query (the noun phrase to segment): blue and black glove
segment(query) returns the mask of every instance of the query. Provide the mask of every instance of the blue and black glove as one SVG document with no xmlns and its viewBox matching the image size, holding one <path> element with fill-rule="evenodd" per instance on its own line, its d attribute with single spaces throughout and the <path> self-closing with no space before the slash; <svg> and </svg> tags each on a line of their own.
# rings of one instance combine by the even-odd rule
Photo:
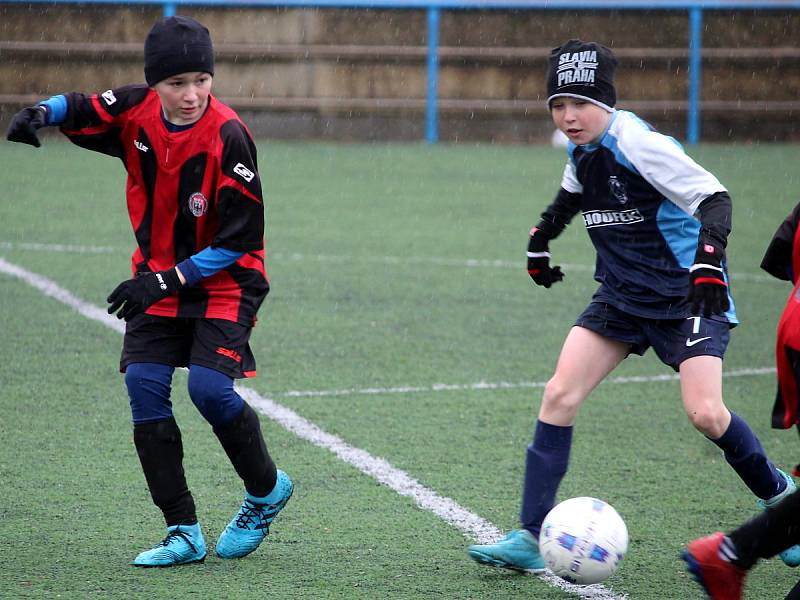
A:
<svg viewBox="0 0 800 600">
<path fill-rule="evenodd" d="M 690 286 L 687 298 L 691 305 L 692 314 L 699 315 L 702 307 L 702 316 L 707 318 L 714 314 L 724 314 L 729 308 L 728 285 L 725 279 L 722 264 L 724 260 L 724 250 L 719 244 L 701 235 L 698 245 L 694 262 L 690 269 Z"/>
<path fill-rule="evenodd" d="M 14 115 L 8 128 L 6 137 L 8 141 L 23 143 L 31 145 L 38 148 L 41 144 L 37 135 L 38 130 L 46 125 L 46 109 L 42 106 L 28 107 L 23 109 Z"/>
<path fill-rule="evenodd" d="M 559 266 L 550 267 L 549 237 L 542 230 L 537 227 L 533 227 L 530 232 L 527 254 L 527 265 L 528 273 L 535 283 L 546 288 L 550 288 L 552 284 L 563 279 L 563 274 Z"/>
<path fill-rule="evenodd" d="M 117 313 L 117 318 L 128 321 L 138 314 L 143 312 L 150 306 L 160 300 L 176 293 L 181 288 L 181 282 L 175 267 L 167 270 L 156 272 L 143 272 L 137 273 L 136 277 L 120 283 L 108 296 L 107 301 L 110 305 L 107 310 L 109 314 Z"/>
</svg>

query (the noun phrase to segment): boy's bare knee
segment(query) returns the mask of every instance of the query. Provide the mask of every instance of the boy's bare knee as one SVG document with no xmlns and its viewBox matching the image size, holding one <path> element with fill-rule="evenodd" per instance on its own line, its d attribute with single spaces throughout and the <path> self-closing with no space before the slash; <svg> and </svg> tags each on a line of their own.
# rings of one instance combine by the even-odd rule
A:
<svg viewBox="0 0 800 600">
<path fill-rule="evenodd" d="M 687 411 L 687 416 L 694 427 L 703 434 L 712 439 L 717 439 L 723 435 L 727 427 L 726 416 L 723 412 L 704 406 Z"/>
<path fill-rule="evenodd" d="M 561 379 L 557 377 L 553 377 L 545 385 L 543 397 L 543 406 L 545 406 L 550 410 L 561 412 L 576 413 L 579 406 L 582 400 L 580 393 L 574 387 L 567 384 Z"/>
</svg>

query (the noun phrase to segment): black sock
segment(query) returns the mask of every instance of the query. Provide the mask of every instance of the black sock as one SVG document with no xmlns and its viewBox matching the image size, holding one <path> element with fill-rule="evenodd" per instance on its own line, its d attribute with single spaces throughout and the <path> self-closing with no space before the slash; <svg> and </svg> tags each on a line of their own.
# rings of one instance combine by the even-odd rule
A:
<svg viewBox="0 0 800 600">
<path fill-rule="evenodd" d="M 184 524 L 189 525 L 197 523 L 194 500 L 187 485 L 182 464 L 183 453 L 181 433 L 173 417 L 159 422 L 134 424 L 134 442 L 153 502 L 160 508 L 164 516 L 167 526 Z"/>
<path fill-rule="evenodd" d="M 772 557 L 792 546 L 800 542 L 800 492 L 794 492 L 781 501 L 778 505 L 765 511 L 747 522 L 728 535 L 735 545 L 737 550 L 738 558 L 734 563 L 743 568 L 748 569 L 752 567 L 758 559 Z"/>
<path fill-rule="evenodd" d="M 220 442 L 236 471 L 243 481 L 248 494 L 259 497 L 267 496 L 274 488 L 277 478 L 277 470 L 267 450 L 261 429 L 258 416 L 249 405 L 245 403 L 243 411 L 233 421 L 213 429 Z"/>
</svg>

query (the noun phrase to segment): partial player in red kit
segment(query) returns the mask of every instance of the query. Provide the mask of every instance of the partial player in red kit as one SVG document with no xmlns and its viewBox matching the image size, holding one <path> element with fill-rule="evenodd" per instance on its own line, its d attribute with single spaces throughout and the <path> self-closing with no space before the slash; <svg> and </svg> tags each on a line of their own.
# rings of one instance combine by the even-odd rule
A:
<svg viewBox="0 0 800 600">
<path fill-rule="evenodd" d="M 772 414 L 772 424 L 773 428 L 786 429 L 797 425 L 800 432 L 800 419 L 798 412 L 800 393 L 800 233 L 797 228 L 800 221 L 800 204 L 798 204 L 778 228 L 766 252 L 760 267 L 780 280 L 791 281 L 794 285 L 778 324 L 776 347 L 776 360 L 778 376 L 778 390 Z M 794 476 L 800 476 L 800 463 L 794 469 Z"/>
<path fill-rule="evenodd" d="M 747 573 L 761 560 L 778 554 L 790 566 L 800 566 L 800 492 L 795 492 L 779 504 L 770 507 L 762 514 L 746 522 L 727 534 L 720 532 L 690 542 L 682 553 L 690 572 L 712 600 L 742 600 Z M 762 269 L 781 280 L 791 281 L 794 285 L 779 322 L 777 333 L 776 354 L 778 389 L 772 415 L 772 426 L 781 430 L 800 425 L 798 410 L 800 395 L 800 230 L 800 204 L 798 204 L 779 227 L 769 245 L 761 264 Z M 800 600 L 800 582 L 786 595 L 786 600 Z M 800 473 L 800 464 L 792 472 L 796 476 Z"/>
<path fill-rule="evenodd" d="M 108 297 L 108 312 L 126 320 L 121 363 L 131 405 L 135 445 L 153 501 L 163 512 L 168 534 L 158 545 L 139 554 L 132 563 L 137 566 L 169 566 L 205 560 L 206 546 L 183 470 L 181 433 L 173 415 L 170 397 L 174 368 L 189 367 L 188 390 L 192 401 L 211 426 L 245 487 L 244 503 L 217 540 L 216 554 L 223 558 L 243 557 L 256 549 L 268 532 L 270 524 L 292 495 L 293 481 L 271 461 L 256 413 L 234 390 L 233 379 L 255 375 L 255 360 L 248 343 L 258 309 L 270 289 L 264 265 L 264 208 L 255 147 L 250 132 L 234 111 L 211 95 L 214 67 L 213 47 L 208 29 L 193 19 L 178 16 L 161 19 L 151 28 L 144 45 L 146 84 L 134 84 L 91 95 L 76 93 L 60 94 L 19 112 L 11 122 L 6 139 L 39 147 L 38 128 L 56 125 L 76 145 L 121 159 L 127 173 L 127 206 L 137 245 L 132 257 L 132 277 L 119 284 Z"/>
</svg>

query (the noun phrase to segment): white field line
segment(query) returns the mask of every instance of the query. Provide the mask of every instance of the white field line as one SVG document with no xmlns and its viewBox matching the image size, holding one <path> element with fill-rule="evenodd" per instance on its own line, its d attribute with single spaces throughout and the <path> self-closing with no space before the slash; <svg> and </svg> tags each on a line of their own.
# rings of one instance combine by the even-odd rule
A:
<svg viewBox="0 0 800 600">
<path fill-rule="evenodd" d="M 22 280 L 46 295 L 70 307 L 83 316 L 100 323 L 120 333 L 124 333 L 125 327 L 124 323 L 105 310 L 85 302 L 49 279 L 6 261 L 0 257 L 0 271 Z"/>
<path fill-rule="evenodd" d="M 44 252 L 67 253 L 90 254 L 110 254 L 123 251 L 112 247 L 102 246 L 59 244 L 54 244 L 23 242 L 14 242 L 0 241 L 0 249 L 7 250 L 18 250 Z"/>
<path fill-rule="evenodd" d="M 319 447 L 329 450 L 342 460 L 403 496 L 411 498 L 420 507 L 431 512 L 446 522 L 461 530 L 464 535 L 480 543 L 488 543 L 501 537 L 502 533 L 494 524 L 462 507 L 452 499 L 442 496 L 427 488 L 403 471 L 394 467 L 387 461 L 348 444 L 339 437 L 326 432 L 290 409 L 262 396 L 252 389 L 237 384 L 238 393 L 263 414 L 299 437 Z M 48 296 L 61 302 L 87 318 L 98 322 L 120 333 L 124 333 L 124 324 L 104 310 L 82 300 L 49 279 L 6 261 L 0 257 L 0 272 L 16 277 Z M 579 586 L 571 584 L 548 572 L 538 577 L 550 585 L 581 598 L 590 598 L 596 600 L 626 600 L 627 595 L 619 596 L 600 584 L 589 586 Z"/>
<path fill-rule="evenodd" d="M 384 395 L 426 393 L 448 391 L 469 391 L 543 388 L 547 382 L 488 382 L 483 381 L 469 384 L 446 384 L 442 383 L 425 386 L 410 386 L 362 388 L 352 388 L 333 390 L 293 390 L 272 394 L 276 397 L 325 397 L 367 395 Z M 615 384 L 646 383 L 672 381 L 679 381 L 679 375 L 675 373 L 644 376 L 629 376 L 615 377 L 604 380 L 600 385 Z M 722 372 L 725 378 L 753 376 L 758 376 L 777 372 L 774 367 L 764 367 L 760 368 L 746 368 Z"/>
<path fill-rule="evenodd" d="M 287 253 L 275 252 L 268 255 L 268 260 L 285 261 L 307 261 L 342 264 L 353 263 L 375 263 L 387 265 L 428 265 L 461 268 L 497 268 L 522 270 L 525 260 L 481 259 L 462 258 L 457 259 L 429 256 L 424 257 L 404 256 L 362 256 L 319 254 Z M 0 241 L 0 250 L 19 250 L 41 252 L 73 253 L 84 254 L 99 254 L 128 253 L 129 250 L 105 246 L 79 245 Z M 760 282 L 786 283 L 766 274 L 734 272 L 730 274 L 732 280 Z M 594 272 L 594 265 L 565 263 L 560 265 L 564 271 Z"/>
</svg>

